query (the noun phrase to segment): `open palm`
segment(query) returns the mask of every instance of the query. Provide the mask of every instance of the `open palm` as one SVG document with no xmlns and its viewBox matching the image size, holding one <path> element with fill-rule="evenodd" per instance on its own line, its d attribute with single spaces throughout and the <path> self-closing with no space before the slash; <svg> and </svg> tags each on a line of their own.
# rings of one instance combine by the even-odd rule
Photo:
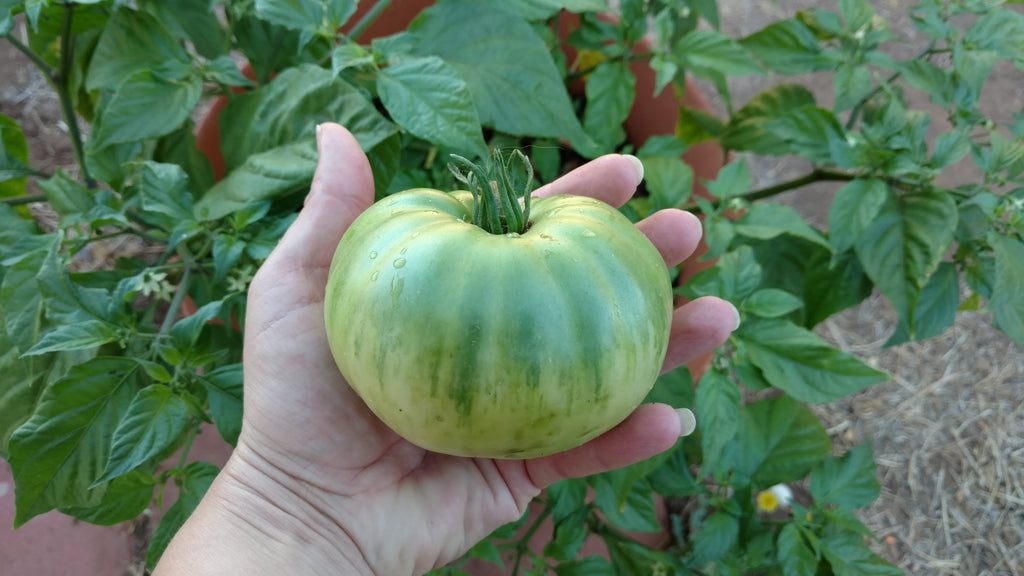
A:
<svg viewBox="0 0 1024 576">
<path fill-rule="evenodd" d="M 533 460 L 499 460 L 453 457 L 425 451 L 400 438 L 373 415 L 341 376 L 333 360 L 324 331 L 323 298 L 331 259 L 339 240 L 354 218 L 373 202 L 373 180 L 368 161 L 353 137 L 342 126 L 326 124 L 319 129 L 320 161 L 308 200 L 300 215 L 251 284 L 245 339 L 245 394 L 244 423 L 238 446 L 227 468 L 229 483 L 255 492 L 301 526 L 307 526 L 314 546 L 334 547 L 354 568 L 378 574 L 419 574 L 454 559 L 499 526 L 518 518 L 541 489 L 556 481 L 622 467 L 670 448 L 680 434 L 679 416 L 667 405 L 644 404 L 617 428 L 574 450 Z M 666 370 L 719 346 L 736 324 L 731 307 L 721 300 L 707 298 L 689 303 L 675 312 Z M 568 193 L 596 197 L 616 207 L 627 201 L 641 178 L 634 163 L 624 156 L 611 155 L 596 160 L 536 192 L 540 195 Z M 681 211 L 663 211 L 638 224 L 671 266 L 692 253 L 700 237 L 700 223 Z"/>
</svg>

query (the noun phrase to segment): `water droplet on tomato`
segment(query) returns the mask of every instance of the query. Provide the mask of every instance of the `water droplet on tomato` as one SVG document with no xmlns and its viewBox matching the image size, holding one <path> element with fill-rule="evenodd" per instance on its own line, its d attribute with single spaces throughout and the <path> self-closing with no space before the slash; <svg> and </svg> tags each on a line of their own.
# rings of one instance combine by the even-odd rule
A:
<svg viewBox="0 0 1024 576">
<path fill-rule="evenodd" d="M 553 240 L 553 238 L 550 234 L 546 233 L 540 233 L 540 237 L 546 240 Z"/>
<path fill-rule="evenodd" d="M 402 249 L 399 253 L 403 255 L 406 254 L 406 253 L 408 249 L 407 247 L 403 248 Z M 415 234 L 412 236 L 415 237 Z"/>
<path fill-rule="evenodd" d="M 371 260 L 376 258 L 378 255 L 378 254 L 375 250 L 371 250 L 369 254 L 369 257 Z"/>
<path fill-rule="evenodd" d="M 370 280 L 373 281 L 377 280 L 379 277 L 379 271 L 373 271 L 370 276 Z"/>
<path fill-rule="evenodd" d="M 505 235 L 509 238 L 519 238 L 520 234 L 514 232 L 510 232 Z"/>
<path fill-rule="evenodd" d="M 399 269 L 405 266 L 406 264 L 406 259 L 404 258 L 398 258 L 393 261 L 393 264 L 394 268 Z"/>
<path fill-rule="evenodd" d="M 587 238 L 591 238 L 596 236 L 596 235 L 593 231 L 589 230 L 584 230 L 582 234 L 583 237 Z"/>
<path fill-rule="evenodd" d="M 420 234 L 420 232 L 418 231 L 412 233 L 411 237 L 414 238 L 418 237 Z M 404 250 L 403 248 L 403 252 L 404 254 Z"/>
</svg>

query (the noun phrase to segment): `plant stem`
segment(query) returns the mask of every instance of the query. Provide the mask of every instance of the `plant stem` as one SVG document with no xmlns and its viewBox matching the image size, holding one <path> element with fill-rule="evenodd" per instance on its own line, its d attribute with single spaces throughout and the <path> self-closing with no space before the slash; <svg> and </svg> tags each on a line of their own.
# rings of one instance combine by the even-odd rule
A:
<svg viewBox="0 0 1024 576">
<path fill-rule="evenodd" d="M 802 176 L 792 180 L 732 197 L 730 199 L 741 199 L 751 202 L 771 197 L 787 191 L 821 181 L 851 181 L 857 178 L 856 174 L 817 168 Z M 690 202 L 679 208 L 692 212 L 700 207 L 696 202 Z M 708 202 L 714 207 L 721 205 L 722 199 L 716 198 Z"/>
<path fill-rule="evenodd" d="M 543 523 L 552 512 L 550 508 L 545 507 L 516 545 L 516 554 L 513 563 L 513 571 L 511 576 L 517 576 L 522 558 L 524 554 L 529 548 L 529 544 L 530 540 Z"/>
<path fill-rule="evenodd" d="M 197 436 L 199 428 L 193 419 L 189 418 L 188 427 L 189 425 L 189 431 L 184 445 L 182 451 L 177 468 L 180 470 L 185 467 L 186 461 L 195 438 Z"/>
<path fill-rule="evenodd" d="M 32 195 L 26 195 L 0 199 L 0 203 L 6 204 L 10 206 L 15 206 L 28 204 L 36 202 L 46 202 L 48 198 L 43 194 L 36 194 Z"/>
<path fill-rule="evenodd" d="M 349 38 L 354 41 L 369 27 L 390 4 L 392 0 L 378 0 L 371 8 L 354 26 L 349 34 Z"/>
<path fill-rule="evenodd" d="M 169 333 L 177 317 L 178 310 L 179 310 L 186 294 L 187 294 L 191 278 L 191 267 L 192 262 L 189 262 L 189 266 L 186 266 L 176 292 L 162 323 L 159 333 L 161 335 L 165 335 Z"/>
<path fill-rule="evenodd" d="M 75 4 L 65 4 L 64 17 L 62 23 L 60 65 L 58 73 L 52 80 L 59 95 L 62 108 L 72 141 L 74 151 L 84 182 L 88 188 L 96 188 L 97 184 L 90 174 L 86 162 L 83 143 L 69 89 L 69 83 L 70 73 L 73 62 L 73 46 L 72 23 Z"/>
<path fill-rule="evenodd" d="M 27 57 L 44 75 L 47 79 L 52 81 L 54 75 L 54 71 L 49 65 L 12 35 L 8 35 L 7 38 L 10 43 Z"/>
<path fill-rule="evenodd" d="M 852 110 L 849 118 L 845 126 L 846 131 L 851 130 L 855 125 L 864 107 L 868 101 L 883 90 L 886 85 L 890 84 L 896 80 L 901 76 L 901 72 L 898 71 L 893 73 L 883 82 L 878 85 L 859 101 Z M 933 40 L 929 45 L 912 58 L 916 60 L 925 56 L 935 53 L 943 52 L 945 50 L 935 50 L 935 41 Z"/>
</svg>

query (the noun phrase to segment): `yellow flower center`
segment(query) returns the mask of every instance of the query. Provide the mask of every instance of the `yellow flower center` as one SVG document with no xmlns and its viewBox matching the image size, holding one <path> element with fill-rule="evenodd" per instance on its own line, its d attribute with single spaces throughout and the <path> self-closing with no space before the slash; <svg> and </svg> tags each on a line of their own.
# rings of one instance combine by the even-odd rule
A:
<svg viewBox="0 0 1024 576">
<path fill-rule="evenodd" d="M 758 509 L 764 512 L 770 513 L 775 511 L 779 507 L 779 502 L 776 496 L 770 491 L 763 491 L 758 494 L 756 498 L 756 504 Z"/>
</svg>

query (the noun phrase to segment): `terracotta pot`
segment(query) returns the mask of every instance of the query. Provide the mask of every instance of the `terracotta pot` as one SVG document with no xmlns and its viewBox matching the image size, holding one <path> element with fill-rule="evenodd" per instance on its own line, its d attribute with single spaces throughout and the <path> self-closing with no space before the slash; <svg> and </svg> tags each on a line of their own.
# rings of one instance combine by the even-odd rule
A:
<svg viewBox="0 0 1024 576">
<path fill-rule="evenodd" d="M 645 62 L 635 62 L 630 66 L 637 80 L 635 101 L 624 126 L 630 142 L 639 146 L 652 136 L 674 134 L 678 110 L 681 105 L 708 112 L 712 111 L 708 102 L 695 85 L 688 83 L 682 100 L 676 99 L 671 89 L 665 89 L 657 98 L 653 97 L 655 82 L 654 73 Z M 359 39 L 363 43 L 372 38 L 389 35 L 405 30 L 412 18 L 434 3 L 434 0 L 406 0 L 389 5 Z M 224 163 L 221 151 L 217 116 L 227 103 L 225 97 L 216 100 L 197 126 L 196 136 L 199 149 L 209 158 L 218 179 L 224 176 Z M 692 147 L 681 157 L 693 170 L 695 175 L 694 194 L 709 197 L 705 188 L 698 183 L 699 179 L 714 180 L 723 165 L 723 151 L 717 144 L 711 142 Z M 650 548 L 662 548 L 671 543 L 668 514 L 661 496 L 654 494 L 656 511 L 663 530 L 656 533 L 635 533 L 629 534 Z M 510 552 L 504 559 L 506 567 L 502 569 L 493 564 L 472 560 L 463 567 L 466 571 L 477 576 L 497 576 L 511 573 L 514 553 Z M 684 266 L 679 281 L 684 282 L 699 271 L 712 265 L 714 261 L 698 262 L 698 258 L 708 250 L 703 239 L 697 251 Z M 549 520 L 540 527 L 531 539 L 531 547 L 539 552 L 553 536 L 553 525 Z M 600 537 L 591 536 L 584 545 L 579 557 L 595 554 L 608 557 L 608 551 Z M 709 366 L 712 355 L 708 355 L 688 364 L 696 382 Z M 576 19 L 569 15 L 561 19 L 563 39 Z M 362 3 L 350 22 L 358 22 L 368 8 L 368 3 Z M 535 518 L 539 511 L 538 507 L 530 507 L 531 518 Z M 569 48 L 567 52 L 570 63 L 575 56 Z"/>
</svg>

